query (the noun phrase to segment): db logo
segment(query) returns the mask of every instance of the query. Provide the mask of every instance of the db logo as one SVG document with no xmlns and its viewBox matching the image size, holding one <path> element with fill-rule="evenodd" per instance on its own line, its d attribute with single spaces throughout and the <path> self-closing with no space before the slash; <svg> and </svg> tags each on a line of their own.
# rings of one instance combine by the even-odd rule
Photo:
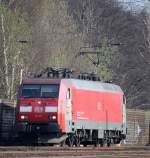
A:
<svg viewBox="0 0 150 158">
<path fill-rule="evenodd" d="M 34 112 L 39 113 L 43 112 L 43 107 L 39 106 L 37 106 L 34 108 Z"/>
<path fill-rule="evenodd" d="M 97 105 L 97 109 L 100 111 L 102 108 L 102 106 L 100 102 L 98 102 Z"/>
</svg>

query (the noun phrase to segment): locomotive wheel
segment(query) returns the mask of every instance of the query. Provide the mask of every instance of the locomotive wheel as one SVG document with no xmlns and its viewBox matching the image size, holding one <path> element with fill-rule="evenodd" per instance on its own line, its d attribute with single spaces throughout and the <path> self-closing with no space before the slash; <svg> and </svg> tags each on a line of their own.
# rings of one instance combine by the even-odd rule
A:
<svg viewBox="0 0 150 158">
<path fill-rule="evenodd" d="M 114 144 L 119 144 L 120 143 L 120 139 L 118 138 L 116 138 L 112 141 L 114 141 Z"/>
<path fill-rule="evenodd" d="M 54 144 L 48 143 L 48 146 L 54 146 Z"/>
<path fill-rule="evenodd" d="M 69 140 L 68 146 L 71 147 L 73 147 L 74 144 L 74 140 L 70 139 Z"/>
<path fill-rule="evenodd" d="M 104 143 L 100 143 L 100 147 L 104 147 Z"/>
<path fill-rule="evenodd" d="M 66 140 L 65 140 L 61 142 L 60 145 L 62 147 L 66 146 L 65 145 Z"/>
<path fill-rule="evenodd" d="M 87 143 L 85 142 L 83 142 L 83 146 L 86 147 L 87 147 Z"/>
<path fill-rule="evenodd" d="M 111 143 L 111 139 L 108 139 L 106 145 L 107 143 L 107 147 L 110 147 Z"/>
<path fill-rule="evenodd" d="M 104 147 L 104 140 L 102 139 L 99 140 L 100 147 Z"/>
<path fill-rule="evenodd" d="M 75 137 L 75 146 L 78 147 L 80 146 L 80 138 L 79 137 Z"/>
<path fill-rule="evenodd" d="M 110 143 L 107 143 L 107 147 L 110 147 Z"/>
<path fill-rule="evenodd" d="M 69 147 L 73 147 L 74 143 L 74 137 L 75 136 L 71 135 L 66 139 L 66 143 Z"/>
<path fill-rule="evenodd" d="M 97 138 L 94 142 L 94 147 L 100 146 L 99 145 L 99 140 Z"/>
</svg>

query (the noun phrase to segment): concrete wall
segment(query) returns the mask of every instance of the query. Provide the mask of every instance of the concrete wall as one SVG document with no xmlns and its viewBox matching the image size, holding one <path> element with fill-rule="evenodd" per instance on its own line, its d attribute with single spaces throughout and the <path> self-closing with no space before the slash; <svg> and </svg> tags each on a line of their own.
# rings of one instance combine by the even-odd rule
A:
<svg viewBox="0 0 150 158">
<path fill-rule="evenodd" d="M 13 129 L 15 121 L 15 109 L 14 104 L 15 106 L 14 102 L 9 102 L 6 100 L 0 100 L 0 143 L 3 144 L 5 142 L 9 141 L 10 138 L 13 134 Z"/>
<path fill-rule="evenodd" d="M 127 144 L 148 145 L 150 142 L 150 111 L 139 110 L 135 109 L 128 109 L 127 112 L 127 135 L 126 142 Z"/>
</svg>

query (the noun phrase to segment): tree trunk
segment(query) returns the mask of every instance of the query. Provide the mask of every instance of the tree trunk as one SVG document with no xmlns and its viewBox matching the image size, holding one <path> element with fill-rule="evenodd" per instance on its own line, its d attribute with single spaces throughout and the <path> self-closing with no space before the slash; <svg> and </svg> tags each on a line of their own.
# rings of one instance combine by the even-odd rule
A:
<svg viewBox="0 0 150 158">
<path fill-rule="evenodd" d="M 1 20 L 2 26 L 1 24 L 2 29 L 3 39 L 3 48 L 4 60 L 5 70 L 4 71 L 5 75 L 6 89 L 6 94 L 7 98 L 10 98 L 10 87 L 9 82 L 8 67 L 8 62 L 7 53 L 8 47 L 6 45 L 6 40 L 5 31 L 4 20 L 4 16 L 5 15 L 1 14 Z"/>
</svg>

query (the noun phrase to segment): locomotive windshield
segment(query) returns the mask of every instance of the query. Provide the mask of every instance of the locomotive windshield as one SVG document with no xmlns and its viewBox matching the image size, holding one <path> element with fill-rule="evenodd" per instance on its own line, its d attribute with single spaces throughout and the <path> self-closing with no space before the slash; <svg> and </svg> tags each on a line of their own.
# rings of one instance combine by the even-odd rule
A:
<svg viewBox="0 0 150 158">
<path fill-rule="evenodd" d="M 58 98 L 59 90 L 59 85 L 53 85 L 55 84 L 47 85 L 43 85 L 45 84 L 41 85 L 31 84 L 26 85 L 27 84 L 23 85 L 22 90 L 21 96 L 24 98 Z"/>
</svg>

